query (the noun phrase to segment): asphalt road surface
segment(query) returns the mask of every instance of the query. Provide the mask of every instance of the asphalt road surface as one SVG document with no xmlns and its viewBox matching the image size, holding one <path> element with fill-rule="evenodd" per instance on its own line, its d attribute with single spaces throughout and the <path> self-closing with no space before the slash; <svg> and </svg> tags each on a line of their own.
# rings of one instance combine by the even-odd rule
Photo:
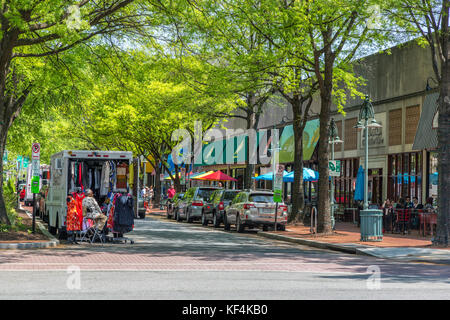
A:
<svg viewBox="0 0 450 320">
<path fill-rule="evenodd" d="M 135 244 L 95 244 L 63 245 L 57 248 L 42 250 L 0 250 L 0 299 L 189 299 L 224 299 L 229 300 L 252 299 L 378 299 L 450 299 L 450 267 L 443 265 L 396 262 L 371 257 L 351 255 L 280 242 L 257 237 L 253 231 L 241 235 L 233 231 L 227 232 L 203 227 L 198 224 L 176 223 L 160 218 L 148 217 L 144 220 L 136 220 L 135 231 L 126 235 L 135 240 Z"/>
</svg>

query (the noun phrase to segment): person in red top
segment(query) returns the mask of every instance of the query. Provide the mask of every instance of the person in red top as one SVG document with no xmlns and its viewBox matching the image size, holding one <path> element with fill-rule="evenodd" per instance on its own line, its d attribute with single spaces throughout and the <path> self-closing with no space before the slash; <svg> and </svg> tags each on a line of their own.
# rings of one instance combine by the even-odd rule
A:
<svg viewBox="0 0 450 320">
<path fill-rule="evenodd" d="M 20 192 L 20 201 L 24 201 L 23 200 L 25 197 L 25 192 L 26 194 L 25 189 L 26 188 L 22 188 L 22 190 Z"/>
<path fill-rule="evenodd" d="M 174 197 L 176 192 L 173 185 L 172 184 L 168 190 L 167 195 L 168 193 L 168 199 L 172 200 Z"/>
</svg>

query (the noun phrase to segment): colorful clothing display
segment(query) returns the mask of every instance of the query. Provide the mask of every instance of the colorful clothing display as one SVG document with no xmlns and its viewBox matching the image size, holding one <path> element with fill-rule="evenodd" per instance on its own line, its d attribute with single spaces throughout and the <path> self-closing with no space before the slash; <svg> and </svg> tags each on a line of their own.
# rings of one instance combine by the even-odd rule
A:
<svg viewBox="0 0 450 320">
<path fill-rule="evenodd" d="M 80 217 L 78 213 L 76 200 L 71 196 L 68 196 L 67 200 L 67 208 L 66 223 L 66 227 L 67 231 L 80 231 L 82 226 Z"/>
<path fill-rule="evenodd" d="M 72 197 L 74 198 L 77 212 L 80 223 L 81 225 L 83 222 L 83 215 L 82 204 L 83 200 L 85 197 L 84 193 L 78 193 L 74 192 L 73 194 L 72 192 Z"/>
</svg>

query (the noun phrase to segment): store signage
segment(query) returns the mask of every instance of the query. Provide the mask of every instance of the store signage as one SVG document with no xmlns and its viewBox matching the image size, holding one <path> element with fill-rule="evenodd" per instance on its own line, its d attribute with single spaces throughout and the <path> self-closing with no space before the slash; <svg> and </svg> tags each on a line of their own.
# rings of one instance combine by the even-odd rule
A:
<svg viewBox="0 0 450 320">
<path fill-rule="evenodd" d="M 369 127 L 368 130 L 368 143 L 369 147 L 378 147 L 385 146 L 386 118 L 386 113 L 382 113 L 380 114 L 376 114 L 375 117 L 375 121 L 383 127 Z M 365 144 L 365 134 L 364 130 L 360 130 L 361 137 L 361 141 L 360 148 L 364 148 Z"/>
<path fill-rule="evenodd" d="M 329 163 L 329 175 L 332 176 L 337 176 L 337 177 L 341 175 L 340 171 L 341 167 L 341 165 L 340 160 L 330 160 Z"/>
</svg>

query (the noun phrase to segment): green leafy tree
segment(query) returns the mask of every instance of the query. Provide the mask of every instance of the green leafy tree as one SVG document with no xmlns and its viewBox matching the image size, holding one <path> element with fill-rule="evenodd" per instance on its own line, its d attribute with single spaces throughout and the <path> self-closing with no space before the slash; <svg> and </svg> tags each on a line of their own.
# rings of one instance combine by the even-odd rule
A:
<svg viewBox="0 0 450 320">
<path fill-rule="evenodd" d="M 448 142 L 450 138 L 450 64 L 449 43 L 450 39 L 449 20 L 450 0 L 425 0 L 421 1 L 403 0 L 391 0 L 386 10 L 399 27 L 398 31 L 415 35 L 420 43 L 427 45 L 430 50 L 431 61 L 435 78 L 439 87 L 439 115 L 437 135 L 438 135 L 438 150 L 439 154 L 438 163 L 439 180 L 438 197 L 438 211 L 437 234 L 434 240 L 435 245 L 441 245 L 448 246 L 449 242 L 450 226 L 450 198 L 447 196 L 450 191 L 450 148 Z"/>
</svg>

